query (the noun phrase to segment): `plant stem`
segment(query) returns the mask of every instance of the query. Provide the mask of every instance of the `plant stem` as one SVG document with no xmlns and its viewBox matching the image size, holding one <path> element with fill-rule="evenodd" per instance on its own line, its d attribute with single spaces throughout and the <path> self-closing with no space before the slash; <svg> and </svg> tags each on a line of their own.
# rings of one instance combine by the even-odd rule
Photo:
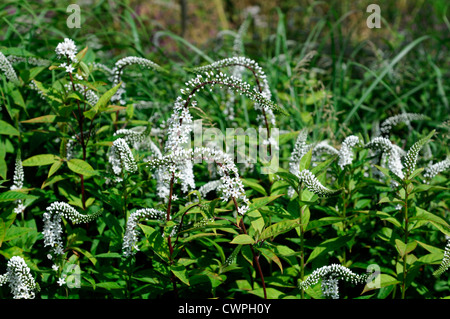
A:
<svg viewBox="0 0 450 319">
<path fill-rule="evenodd" d="M 122 171 L 123 185 L 123 201 L 124 217 L 127 218 L 127 199 L 128 195 L 127 190 L 127 178 L 123 175 L 125 175 Z"/>
<path fill-rule="evenodd" d="M 303 282 L 304 278 L 304 236 L 304 230 L 302 224 L 300 227 L 300 268 L 301 266 L 300 273 L 300 278 Z M 301 299 L 304 299 L 304 290 L 302 287 L 301 292 Z"/>
<path fill-rule="evenodd" d="M 83 126 L 84 118 L 80 105 L 80 101 L 77 99 L 76 101 L 78 109 L 78 113 L 79 115 L 80 116 L 76 117 L 78 121 L 80 132 L 80 142 L 82 149 L 83 157 L 83 161 L 87 160 L 86 159 L 86 144 L 84 138 Z M 86 208 L 85 188 L 84 181 L 84 176 L 80 173 L 81 187 L 82 205 L 84 211 Z M 69 71 L 69 75 L 73 91 L 76 92 L 76 89 L 72 74 Z M 68 56 L 67 57 L 67 63 L 70 64 L 70 60 Z"/>
<path fill-rule="evenodd" d="M 170 183 L 170 190 L 169 195 L 167 212 L 166 219 L 168 221 L 170 221 L 171 217 L 171 213 L 172 199 L 175 176 L 174 172 L 173 174 L 172 172 L 172 177 Z M 169 255 L 169 264 L 172 265 L 173 261 L 172 256 L 174 251 L 170 235 L 170 233 L 168 237 Z M 178 294 L 177 289 L 176 278 L 174 274 L 172 272 L 171 280 L 172 282 L 175 295 L 176 297 Z"/>
<path fill-rule="evenodd" d="M 302 223 L 303 212 L 301 204 L 301 183 L 299 186 L 298 194 L 300 213 L 299 211 L 300 223 L 300 273 L 300 280 L 303 281 L 304 279 L 304 256 L 305 258 L 304 251 L 304 229 Z M 304 299 L 304 290 L 302 287 L 301 292 L 301 299 Z"/>
<path fill-rule="evenodd" d="M 255 269 L 258 273 L 261 279 L 264 295 L 264 299 L 267 299 L 267 294 L 265 282 L 264 277 L 259 261 L 259 256 L 255 251 L 252 245 L 250 245 L 251 253 L 252 251 L 254 266 L 253 266 L 254 268 L 256 264 L 256 269 Z M 244 223 L 242 218 L 240 222 L 240 227 L 242 230 L 244 234 L 248 234 Z M 238 205 L 236 200 L 233 196 L 233 202 L 236 209 L 237 212 L 238 210 Z"/>
<path fill-rule="evenodd" d="M 405 223 L 404 235 L 405 253 L 403 257 L 403 267 L 402 288 L 402 299 L 405 299 L 406 285 L 407 265 L 407 251 L 406 247 L 408 243 L 408 234 L 409 236 L 408 229 L 409 220 L 408 213 L 408 194 L 407 187 L 404 187 L 405 192 L 405 196 L 404 219 L 404 225 Z"/>
</svg>

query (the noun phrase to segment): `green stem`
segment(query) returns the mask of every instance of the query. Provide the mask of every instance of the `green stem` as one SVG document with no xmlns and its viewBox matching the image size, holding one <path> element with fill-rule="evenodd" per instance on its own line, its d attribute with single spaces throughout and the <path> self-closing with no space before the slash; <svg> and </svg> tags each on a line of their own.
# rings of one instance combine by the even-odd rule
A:
<svg viewBox="0 0 450 319">
<path fill-rule="evenodd" d="M 133 258 L 130 258 L 129 263 L 126 280 L 127 284 L 127 292 L 126 290 L 127 299 L 131 299 L 132 298 L 131 287 L 132 275 L 133 269 L 132 265 L 133 259 L 135 257 L 131 257 Z"/>
<path fill-rule="evenodd" d="M 251 253 L 252 251 L 254 265 L 253 266 L 258 273 L 261 280 L 264 295 L 264 299 L 267 299 L 267 294 L 264 276 L 259 262 L 259 256 L 254 249 L 253 245 L 250 245 Z M 244 223 L 243 218 L 241 218 L 240 223 L 240 227 L 244 234 L 248 234 Z M 238 205 L 236 200 L 233 196 L 232 198 L 236 211 L 238 211 Z"/>
<path fill-rule="evenodd" d="M 404 218 L 404 222 L 405 226 L 404 233 L 404 242 L 405 246 L 406 247 L 408 243 L 408 234 L 409 236 L 408 229 L 409 220 L 408 213 L 408 194 L 407 187 L 404 187 L 405 193 L 405 197 Z M 405 253 L 403 257 L 403 267 L 402 288 L 402 299 L 405 299 L 406 285 L 407 265 L 407 251 L 405 247 L 405 249 Z"/>
<path fill-rule="evenodd" d="M 303 214 L 301 203 L 301 183 L 299 186 L 298 195 L 300 211 L 299 213 L 300 217 L 300 268 L 300 277 L 301 281 L 304 281 L 304 261 L 305 256 L 304 251 L 304 229 L 302 224 L 302 220 Z M 304 290 L 302 287 L 301 292 L 301 299 L 304 299 Z"/>
<path fill-rule="evenodd" d="M 342 211 L 343 225 L 343 232 L 345 233 L 347 227 L 346 218 L 347 211 L 346 209 L 348 204 L 347 201 L 347 191 L 348 191 L 349 195 L 349 199 L 350 197 L 350 190 L 346 190 L 348 189 L 347 188 L 346 178 L 347 174 L 344 175 L 343 184 L 343 190 L 344 188 L 342 199 L 343 199 L 343 203 L 342 207 L 343 207 Z M 346 261 L 346 247 L 344 244 L 343 251 L 342 259 L 342 263 L 345 267 Z"/>
<path fill-rule="evenodd" d="M 171 220 L 171 212 L 172 200 L 175 177 L 174 173 L 172 176 L 170 183 L 170 189 L 168 203 L 166 218 L 167 222 Z M 172 244 L 171 237 L 172 236 L 168 235 L 169 256 L 169 264 L 172 265 L 173 263 L 173 256 L 174 249 Z M 171 279 L 175 296 L 178 296 L 178 291 L 176 282 L 176 278 L 174 274 L 172 274 Z"/>
<path fill-rule="evenodd" d="M 126 219 L 127 217 L 127 200 L 128 196 L 127 189 L 127 180 L 125 175 L 122 171 L 123 185 L 123 203 L 124 215 Z"/>
<path fill-rule="evenodd" d="M 300 273 L 300 277 L 303 282 L 304 278 L 304 231 L 303 226 L 300 226 L 300 268 L 301 266 Z M 301 299 L 304 299 L 304 290 L 302 287 L 301 292 Z"/>
</svg>

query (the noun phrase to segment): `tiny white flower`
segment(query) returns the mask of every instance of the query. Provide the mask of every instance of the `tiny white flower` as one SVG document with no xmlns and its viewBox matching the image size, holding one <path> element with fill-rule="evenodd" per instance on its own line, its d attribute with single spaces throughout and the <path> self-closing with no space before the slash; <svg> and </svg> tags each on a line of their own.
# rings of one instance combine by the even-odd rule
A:
<svg viewBox="0 0 450 319">
<path fill-rule="evenodd" d="M 64 286 L 62 285 L 66 284 L 65 279 L 61 277 L 62 278 L 59 278 L 57 282 L 59 285 L 60 286 Z"/>
<path fill-rule="evenodd" d="M 73 64 L 68 64 L 70 65 L 65 66 L 67 74 L 68 73 L 72 73 L 74 69 L 75 68 L 71 65 Z"/>
</svg>

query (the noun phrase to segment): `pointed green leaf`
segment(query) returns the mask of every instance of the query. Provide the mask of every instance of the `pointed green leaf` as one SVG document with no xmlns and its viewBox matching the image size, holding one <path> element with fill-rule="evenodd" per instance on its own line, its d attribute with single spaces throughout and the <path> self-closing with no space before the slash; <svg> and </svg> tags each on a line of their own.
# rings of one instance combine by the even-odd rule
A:
<svg viewBox="0 0 450 319">
<path fill-rule="evenodd" d="M 4 121 L 0 120 L 0 134 L 3 135 L 8 135 L 19 136 L 20 134 L 18 130 L 10 124 Z"/>
<path fill-rule="evenodd" d="M 245 187 L 249 187 L 260 193 L 265 196 L 267 196 L 267 192 L 265 190 L 256 180 L 246 179 L 242 178 L 241 180 L 244 186 Z"/>
<path fill-rule="evenodd" d="M 265 240 L 271 238 L 273 238 L 272 239 L 281 234 L 289 231 L 300 225 L 300 221 L 299 219 L 295 219 L 293 220 L 284 220 L 280 222 L 273 224 L 265 229 L 262 233 L 260 237 L 260 240 Z"/>
<path fill-rule="evenodd" d="M 5 235 L 3 240 L 4 242 L 12 240 L 25 235 L 33 231 L 33 229 L 28 227 L 21 227 L 13 226 L 9 228 L 8 228 Z"/>
<path fill-rule="evenodd" d="M 279 258 L 276 254 L 276 253 L 269 249 L 265 248 L 257 248 L 257 249 L 269 262 L 271 261 L 275 262 L 280 269 L 283 274 L 283 267 L 281 262 Z"/>
<path fill-rule="evenodd" d="M 100 110 L 101 109 L 106 108 L 107 104 L 117 91 L 123 83 L 121 82 L 114 87 L 103 94 L 99 99 L 95 106 L 89 110 L 85 112 L 84 113 L 85 117 L 92 120 Z"/>
<path fill-rule="evenodd" d="M 255 242 L 253 238 L 246 234 L 241 234 L 237 236 L 229 243 L 233 244 L 244 245 L 250 244 L 254 244 Z"/>
<path fill-rule="evenodd" d="M 439 230 L 444 234 L 448 236 L 450 236 L 450 226 L 445 220 L 438 216 L 420 208 L 421 207 L 416 207 L 416 215 L 410 218 L 410 220 L 414 221 L 415 220 L 421 220 L 426 221 L 428 222 Z"/>
<path fill-rule="evenodd" d="M 398 239 L 395 240 L 397 251 L 398 251 L 400 256 L 403 257 L 407 254 L 413 251 L 417 246 L 417 242 L 414 241 L 409 243 L 405 245 L 406 244 L 402 241 Z"/>
<path fill-rule="evenodd" d="M 253 210 L 253 211 L 246 213 L 246 217 L 250 219 L 250 224 L 251 222 L 252 227 L 257 233 L 261 233 L 262 232 L 265 225 L 264 219 L 263 218 L 258 210 Z"/>
<path fill-rule="evenodd" d="M 306 169 L 309 169 L 311 163 L 312 155 L 312 148 L 304 155 L 303 155 L 300 161 L 299 166 L 299 171 L 302 171 Z"/>
<path fill-rule="evenodd" d="M 254 198 L 251 203 L 250 203 L 248 212 L 259 209 L 267 205 L 271 202 L 282 196 L 282 194 L 278 195 L 270 196 L 255 198 Z"/>
<path fill-rule="evenodd" d="M 86 162 L 80 159 L 72 159 L 67 162 L 68 164 L 69 169 L 78 174 L 84 175 L 87 176 L 92 176 L 97 174 L 97 172 L 93 169 L 91 165 L 90 165 Z"/>
<path fill-rule="evenodd" d="M 34 118 L 27 120 L 21 121 L 21 123 L 53 123 L 56 118 L 56 115 L 45 115 L 43 116 L 42 116 Z"/>
<path fill-rule="evenodd" d="M 22 164 L 24 166 L 43 166 L 52 164 L 61 160 L 58 156 L 51 154 L 39 154 L 41 155 L 36 155 L 29 158 L 23 161 Z"/>
<path fill-rule="evenodd" d="M 184 283 L 189 286 L 190 285 L 189 280 L 187 276 L 187 271 L 184 265 L 173 265 L 170 267 L 173 274 Z"/>
<path fill-rule="evenodd" d="M 63 163 L 62 161 L 58 161 L 54 163 L 53 163 L 50 168 L 48 174 L 47 178 L 51 177 L 62 165 Z"/>
</svg>

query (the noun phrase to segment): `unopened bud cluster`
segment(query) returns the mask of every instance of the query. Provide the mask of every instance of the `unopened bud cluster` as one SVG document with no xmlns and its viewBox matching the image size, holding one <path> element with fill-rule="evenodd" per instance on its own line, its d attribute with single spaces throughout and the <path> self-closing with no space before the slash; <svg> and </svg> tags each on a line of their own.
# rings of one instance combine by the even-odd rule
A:
<svg viewBox="0 0 450 319">
<path fill-rule="evenodd" d="M 300 181 L 305 185 L 308 190 L 317 195 L 321 197 L 325 197 L 334 195 L 340 192 L 340 190 L 332 190 L 322 185 L 315 175 L 310 171 L 306 169 L 301 171 L 296 174 Z"/>
<path fill-rule="evenodd" d="M 132 56 L 123 58 L 116 62 L 114 67 L 112 71 L 113 79 L 113 84 L 114 86 L 118 85 L 121 81 L 122 74 L 125 67 L 131 65 L 139 65 L 146 68 L 153 69 L 161 69 L 161 67 L 152 61 L 145 58 L 139 57 Z M 121 87 L 119 88 L 111 99 L 112 102 L 118 102 L 122 105 L 125 105 L 126 101 L 122 99 L 122 96 L 125 92 L 125 83 L 122 83 Z"/>
<path fill-rule="evenodd" d="M 360 275 L 356 274 L 346 267 L 338 264 L 330 264 L 332 265 L 322 267 L 313 271 L 307 278 L 306 280 L 299 283 L 299 289 L 305 289 L 312 286 L 316 284 L 322 279 L 322 292 L 325 297 L 330 297 L 335 299 L 339 298 L 338 284 L 338 280 L 344 280 L 353 284 L 359 284 L 364 283 L 367 279 L 369 274 Z"/>
<path fill-rule="evenodd" d="M 380 131 L 381 135 L 386 136 L 389 134 L 392 128 L 401 123 L 405 123 L 409 124 L 410 121 L 419 120 L 424 120 L 429 119 L 428 117 L 422 114 L 414 113 L 402 113 L 388 118 L 384 121 L 383 122 L 380 127 Z"/>
</svg>

